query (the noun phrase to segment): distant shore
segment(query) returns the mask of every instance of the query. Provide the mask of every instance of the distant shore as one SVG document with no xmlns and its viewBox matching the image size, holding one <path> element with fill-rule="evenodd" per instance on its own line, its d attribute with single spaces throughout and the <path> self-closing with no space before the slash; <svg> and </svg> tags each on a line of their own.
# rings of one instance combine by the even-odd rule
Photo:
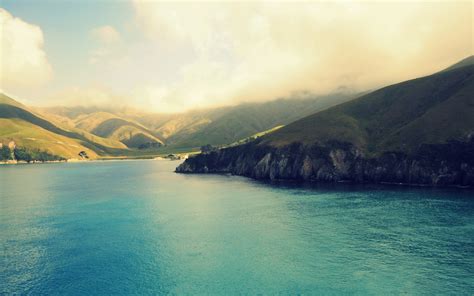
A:
<svg viewBox="0 0 474 296">
<path fill-rule="evenodd" d="M 0 165 L 7 165 L 30 164 L 35 164 L 58 163 L 88 163 L 92 162 L 115 161 L 122 161 L 145 160 L 169 161 L 185 160 L 189 154 L 184 154 L 182 155 L 177 155 L 173 157 L 165 156 L 155 156 L 133 157 L 108 157 L 93 159 L 71 159 L 48 161 L 31 161 L 29 162 L 21 160 L 20 161 L 14 160 L 4 161 L 0 161 Z"/>
</svg>

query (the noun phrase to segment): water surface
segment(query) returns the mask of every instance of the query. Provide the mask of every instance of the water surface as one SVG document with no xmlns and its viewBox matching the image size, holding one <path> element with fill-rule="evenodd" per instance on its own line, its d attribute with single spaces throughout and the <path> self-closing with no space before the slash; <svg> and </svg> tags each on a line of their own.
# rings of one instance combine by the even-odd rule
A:
<svg viewBox="0 0 474 296">
<path fill-rule="evenodd" d="M 178 163 L 169 161 L 116 161 L 108 162 L 0 166 L 0 294 L 165 294 L 257 294 L 358 294 L 363 295 L 410 294 L 429 295 L 438 294 L 471 295 L 474 291 L 474 197 L 472 191 L 389 187 L 321 186 L 274 186 L 238 177 L 207 175 L 179 175 L 172 172 Z"/>
</svg>

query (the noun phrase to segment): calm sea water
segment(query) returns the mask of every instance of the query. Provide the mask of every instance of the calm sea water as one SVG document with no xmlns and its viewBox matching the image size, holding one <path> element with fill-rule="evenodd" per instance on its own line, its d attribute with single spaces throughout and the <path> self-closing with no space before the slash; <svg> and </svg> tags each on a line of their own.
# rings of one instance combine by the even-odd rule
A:
<svg viewBox="0 0 474 296">
<path fill-rule="evenodd" d="M 381 187 L 325 186 L 320 187 L 274 186 L 238 177 L 205 175 L 179 175 L 172 172 L 178 163 L 165 161 L 118 161 L 108 162 L 4 166 L 0 167 L 0 294 L 81 294 L 88 295 L 111 294 L 257 294 L 357 294 L 364 295 L 411 294 L 430 295 L 437 294 L 472 295 L 474 291 L 474 195 L 472 191 Z"/>
</svg>

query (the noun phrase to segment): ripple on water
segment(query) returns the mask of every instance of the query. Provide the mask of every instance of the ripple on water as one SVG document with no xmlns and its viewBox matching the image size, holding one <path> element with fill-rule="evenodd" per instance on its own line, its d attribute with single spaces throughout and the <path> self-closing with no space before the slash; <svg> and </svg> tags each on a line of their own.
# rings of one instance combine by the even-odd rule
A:
<svg viewBox="0 0 474 296">
<path fill-rule="evenodd" d="M 370 186 L 266 184 L 238 177 L 204 175 L 180 175 L 172 172 L 177 163 L 160 161 L 129 161 L 76 164 L 61 164 L 1 167 L 0 242 L 2 246 L 0 270 L 0 294 L 156 294 L 160 293 L 215 294 L 298 294 L 471 294 L 474 289 L 474 197 L 471 191 Z"/>
</svg>

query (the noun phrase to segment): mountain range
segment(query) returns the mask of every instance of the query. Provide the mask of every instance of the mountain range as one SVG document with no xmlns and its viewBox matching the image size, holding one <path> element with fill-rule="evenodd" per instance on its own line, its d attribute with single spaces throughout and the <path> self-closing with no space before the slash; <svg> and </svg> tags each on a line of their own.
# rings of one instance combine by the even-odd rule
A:
<svg viewBox="0 0 474 296">
<path fill-rule="evenodd" d="M 322 181 L 338 181 L 440 185 L 474 185 L 474 58 L 471 56 L 438 73 L 388 86 L 361 96 L 353 100 L 313 114 L 298 120 L 249 143 L 195 156 L 185 161 L 176 171 L 185 173 L 203 173 L 207 172 L 230 173 L 261 179 L 288 179 Z"/>
<path fill-rule="evenodd" d="M 245 103 L 233 106 L 195 110 L 176 114 L 146 112 L 133 109 L 89 106 L 37 108 L 25 105 L 0 93 L 0 162 L 13 158 L 28 160 L 93 159 L 116 157 L 150 157 L 169 153 L 199 151 L 203 147 L 204 152 L 187 160 L 176 169 L 179 173 L 230 173 L 260 179 L 278 180 L 282 179 L 320 181 L 361 182 L 472 186 L 474 181 L 474 57 L 471 56 L 441 71 L 431 75 L 395 84 L 370 92 L 359 94 L 344 92 L 321 96 L 306 94 L 259 103 Z M 15 153 L 10 153 L 12 142 Z"/>
<path fill-rule="evenodd" d="M 4 94 L 0 95 L 0 143 L 7 144 L 13 141 L 16 145 L 25 149 L 43 151 L 64 159 L 83 159 L 85 154 L 90 159 L 113 157 L 143 157 L 178 152 L 198 151 L 203 145 L 225 146 L 292 122 L 305 116 L 352 99 L 355 94 L 347 93 L 336 93 L 331 95 L 321 96 L 301 95 L 297 97 L 280 99 L 262 103 L 247 103 L 234 106 L 198 110 L 175 114 L 148 113 L 132 109 L 103 107 L 59 107 L 37 108 L 26 106 Z"/>
</svg>

